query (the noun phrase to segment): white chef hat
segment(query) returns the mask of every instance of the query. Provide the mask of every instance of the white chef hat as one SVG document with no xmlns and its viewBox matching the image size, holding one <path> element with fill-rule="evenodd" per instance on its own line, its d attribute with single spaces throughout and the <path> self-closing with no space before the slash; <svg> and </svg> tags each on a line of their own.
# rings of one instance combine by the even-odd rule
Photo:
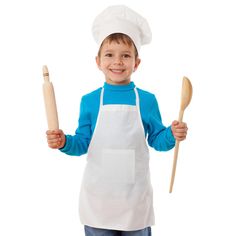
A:
<svg viewBox="0 0 236 236">
<path fill-rule="evenodd" d="M 98 44 L 100 46 L 105 38 L 110 35 L 114 33 L 122 33 L 128 35 L 133 41 L 138 51 L 142 45 L 150 43 L 152 36 L 150 28 L 148 23 L 145 18 L 144 18 L 136 12 L 129 8 L 123 5 L 114 5 L 116 6 L 111 6 L 107 8 L 98 15 L 95 19 L 93 23 L 92 30 L 93 35 L 95 40 Z"/>
</svg>

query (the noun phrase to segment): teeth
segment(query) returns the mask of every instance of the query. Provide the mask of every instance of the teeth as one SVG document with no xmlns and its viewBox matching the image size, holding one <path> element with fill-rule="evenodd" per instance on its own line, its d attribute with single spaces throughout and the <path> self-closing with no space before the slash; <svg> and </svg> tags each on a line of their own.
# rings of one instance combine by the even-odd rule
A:
<svg viewBox="0 0 236 236">
<path fill-rule="evenodd" d="M 120 73 L 124 71 L 123 70 L 113 69 L 111 71 L 116 73 Z"/>
</svg>

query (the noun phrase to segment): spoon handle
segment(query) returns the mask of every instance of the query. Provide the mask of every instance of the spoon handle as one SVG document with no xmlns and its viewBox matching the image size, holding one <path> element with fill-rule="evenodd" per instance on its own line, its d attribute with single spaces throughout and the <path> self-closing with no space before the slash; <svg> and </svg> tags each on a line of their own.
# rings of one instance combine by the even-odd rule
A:
<svg viewBox="0 0 236 236">
<path fill-rule="evenodd" d="M 176 170 L 178 157 L 179 145 L 180 142 L 178 141 L 176 141 L 174 153 L 174 156 L 172 170 L 171 180 L 170 184 L 169 193 L 172 193 L 175 177 Z M 179 117 L 178 121 L 181 122 L 182 122 L 184 113 L 184 110 L 180 110 L 179 113 Z"/>
<path fill-rule="evenodd" d="M 172 170 L 171 180 L 170 184 L 169 193 L 172 193 L 173 187 L 174 182 L 175 178 L 176 169 L 178 156 L 179 145 L 179 141 L 176 141 L 174 153 L 174 156 Z"/>
</svg>

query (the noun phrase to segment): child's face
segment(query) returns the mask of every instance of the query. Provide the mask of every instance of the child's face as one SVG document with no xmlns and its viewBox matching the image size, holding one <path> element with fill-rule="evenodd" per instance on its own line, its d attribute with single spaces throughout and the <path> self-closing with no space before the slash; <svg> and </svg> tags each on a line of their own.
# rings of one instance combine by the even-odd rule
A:
<svg viewBox="0 0 236 236">
<path fill-rule="evenodd" d="M 118 85 L 122 85 L 130 83 L 131 74 L 137 69 L 139 64 L 140 64 L 140 60 L 139 58 L 135 58 L 135 50 L 134 45 L 130 46 L 122 42 L 118 43 L 114 41 L 110 42 L 104 42 L 102 46 L 100 56 L 96 56 L 96 62 L 98 66 L 99 69 L 104 73 L 106 81 L 109 84 Z"/>
</svg>

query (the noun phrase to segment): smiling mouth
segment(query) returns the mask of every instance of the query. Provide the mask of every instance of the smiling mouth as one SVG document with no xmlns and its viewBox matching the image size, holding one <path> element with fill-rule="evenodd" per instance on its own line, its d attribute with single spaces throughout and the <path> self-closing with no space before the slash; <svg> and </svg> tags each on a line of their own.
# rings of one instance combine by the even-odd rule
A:
<svg viewBox="0 0 236 236">
<path fill-rule="evenodd" d="M 124 72 L 126 70 L 120 69 L 110 69 L 111 72 L 119 74 Z"/>
</svg>

